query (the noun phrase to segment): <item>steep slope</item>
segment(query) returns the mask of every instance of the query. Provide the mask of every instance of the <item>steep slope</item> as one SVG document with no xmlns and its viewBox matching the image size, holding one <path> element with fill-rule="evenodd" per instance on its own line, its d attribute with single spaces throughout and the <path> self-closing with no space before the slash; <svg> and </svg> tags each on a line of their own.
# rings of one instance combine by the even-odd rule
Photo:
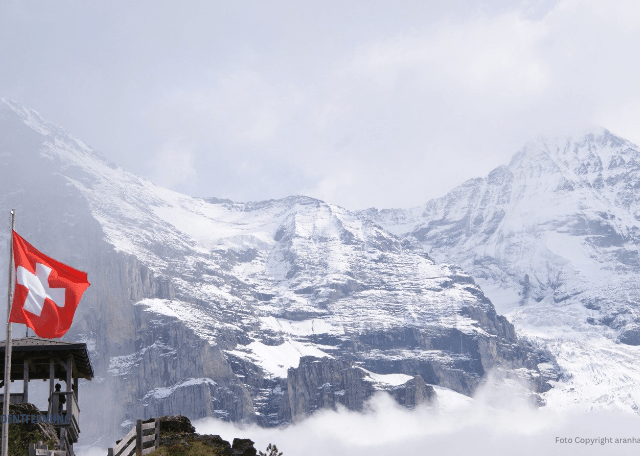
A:
<svg viewBox="0 0 640 456">
<path fill-rule="evenodd" d="M 147 370 L 128 376 L 110 376 L 108 369 L 112 358 L 141 350 L 145 335 L 141 328 L 140 319 L 133 304 L 141 299 L 171 297 L 172 290 L 169 278 L 157 276 L 134 256 L 118 252 L 107 241 L 100 223 L 93 217 L 90 205 L 75 183 L 79 181 L 91 186 L 91 172 L 110 171 L 106 178 L 126 179 L 129 175 L 56 126 L 45 121 L 34 112 L 10 102 L 0 103 L 0 153 L 1 157 L 0 206 L 6 215 L 11 207 L 17 210 L 16 229 L 39 248 L 58 259 L 88 272 L 92 286 L 87 290 L 67 338 L 87 342 L 97 376 L 93 382 L 83 386 L 80 401 L 84 421 L 83 436 L 97 436 L 114 433 L 127 416 L 138 416 L 140 399 L 144 394 L 145 374 L 158 375 L 149 367 L 171 369 L 172 376 L 181 380 L 207 378 L 224 390 L 217 394 L 221 401 L 232 403 L 251 411 L 251 398 L 235 375 L 219 350 L 203 341 L 182 325 L 167 324 L 157 336 L 178 347 L 179 351 L 159 342 L 146 347 Z M 1 249 L 6 259 L 9 234 L 7 225 L 0 235 Z M 7 277 L 7 264 L 2 262 L 0 270 Z M 1 281 L 2 289 L 6 290 L 6 281 Z M 205 394 L 211 394 L 208 386 Z"/>
<path fill-rule="evenodd" d="M 499 310 L 507 315 L 519 331 L 547 345 L 574 379 L 548 394 L 559 408 L 578 401 L 584 407 L 617 407 L 635 411 L 640 404 L 637 387 L 640 383 L 640 371 L 636 368 L 640 338 L 640 260 L 638 253 L 640 234 L 640 152 L 636 146 L 601 128 L 576 138 L 539 138 L 529 143 L 514 156 L 509 165 L 496 168 L 486 178 L 470 180 L 443 197 L 411 210 L 368 210 L 365 216 L 406 239 L 419 243 L 437 260 L 446 259 L 462 266 L 472 275 Z"/>
<path fill-rule="evenodd" d="M 275 425 L 302 418 L 316 409 L 341 404 L 357 410 L 375 390 L 386 390 L 407 406 L 435 399 L 434 384 L 471 395 L 490 368 L 529 383 L 534 391 L 546 391 L 559 374 L 549 354 L 517 338 L 512 325 L 499 315 L 468 274 L 457 267 L 435 263 L 416 242 L 403 241 L 373 223 L 342 208 L 303 196 L 248 204 L 189 197 L 156 186 L 123 170 L 33 111 L 6 100 L 0 106 L 0 152 L 3 156 L 0 207 L 18 209 L 18 231 L 52 256 L 88 271 L 92 283 L 69 337 L 88 341 L 98 376 L 84 400 L 122 405 L 120 409 L 94 420 L 128 428 L 135 417 L 182 414 L 195 418 L 209 416 Z M 3 234 L 1 256 L 6 251 L 8 237 Z"/>
</svg>

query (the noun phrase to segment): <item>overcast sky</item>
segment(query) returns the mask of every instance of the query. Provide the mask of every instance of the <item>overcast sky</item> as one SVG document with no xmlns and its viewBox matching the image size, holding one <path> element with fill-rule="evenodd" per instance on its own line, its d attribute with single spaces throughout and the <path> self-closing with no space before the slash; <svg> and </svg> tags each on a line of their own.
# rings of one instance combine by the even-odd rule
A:
<svg viewBox="0 0 640 456">
<path fill-rule="evenodd" d="M 507 161 L 527 140 L 538 134 L 564 134 L 599 125 L 640 144 L 640 2 L 634 0 L 488 1 L 198 1 L 23 1 L 0 1 L 0 96 L 11 98 L 40 112 L 130 171 L 183 193 L 245 201 L 305 194 L 353 209 L 416 206 L 443 194 L 468 178 L 481 176 Z"/>
</svg>

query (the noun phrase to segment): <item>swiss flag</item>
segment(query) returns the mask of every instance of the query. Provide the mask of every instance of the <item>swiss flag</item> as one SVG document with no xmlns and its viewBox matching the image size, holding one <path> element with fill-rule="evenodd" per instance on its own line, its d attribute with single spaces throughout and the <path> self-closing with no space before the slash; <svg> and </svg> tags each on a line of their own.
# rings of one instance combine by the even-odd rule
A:
<svg viewBox="0 0 640 456">
<path fill-rule="evenodd" d="M 24 324 L 33 329 L 39 337 L 48 338 L 58 338 L 65 334 L 71 326 L 76 309 L 84 292 L 89 286 L 86 273 L 79 271 L 61 263 L 41 253 L 13 230 L 13 246 L 16 283 L 10 318 L 11 322 Z"/>
</svg>

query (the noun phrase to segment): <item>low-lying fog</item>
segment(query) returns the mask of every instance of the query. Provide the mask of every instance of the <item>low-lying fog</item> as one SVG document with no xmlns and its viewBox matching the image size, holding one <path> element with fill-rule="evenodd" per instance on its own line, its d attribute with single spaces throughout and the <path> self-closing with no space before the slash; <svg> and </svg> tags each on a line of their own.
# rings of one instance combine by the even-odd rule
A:
<svg viewBox="0 0 640 456">
<path fill-rule="evenodd" d="M 283 428 L 267 429 L 252 425 L 241 426 L 210 418 L 193 421 L 199 434 L 218 434 L 230 442 L 236 437 L 253 439 L 257 449 L 264 451 L 269 443 L 275 443 L 285 456 L 325 456 L 330 455 L 369 456 L 401 454 L 514 455 L 539 455 L 543 454 L 566 455 L 636 455 L 640 450 L 640 416 L 618 412 L 560 412 L 545 408 L 536 409 L 523 399 L 517 387 L 511 390 L 504 383 L 481 388 L 473 400 L 444 389 L 438 389 L 441 405 L 431 408 L 424 406 L 409 410 L 400 407 L 386 394 L 380 393 L 369 401 L 364 412 L 355 412 L 344 409 L 320 411 L 305 421 Z M 103 456 L 107 450 L 92 447 L 77 450 L 79 456 Z"/>
</svg>

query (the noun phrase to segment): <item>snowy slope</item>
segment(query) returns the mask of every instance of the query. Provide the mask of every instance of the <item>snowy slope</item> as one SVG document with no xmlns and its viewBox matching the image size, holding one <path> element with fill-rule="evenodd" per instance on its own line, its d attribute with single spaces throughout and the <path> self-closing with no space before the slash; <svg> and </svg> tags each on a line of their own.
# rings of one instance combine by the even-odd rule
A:
<svg viewBox="0 0 640 456">
<path fill-rule="evenodd" d="M 505 314 L 521 334 L 529 336 L 550 349 L 573 378 L 547 393 L 549 404 L 557 407 L 616 408 L 637 411 L 640 404 L 639 384 L 640 306 L 640 259 L 638 252 L 640 236 L 640 153 L 638 147 L 604 129 L 597 129 L 575 138 L 538 138 L 525 145 L 507 165 L 495 169 L 487 177 L 470 180 L 441 198 L 428 202 L 425 206 L 408 210 L 368 210 L 365 215 L 390 231 L 406 239 L 420 242 L 428 253 L 440 262 L 444 259 L 459 264 L 471 274 L 499 311 Z"/>
</svg>

